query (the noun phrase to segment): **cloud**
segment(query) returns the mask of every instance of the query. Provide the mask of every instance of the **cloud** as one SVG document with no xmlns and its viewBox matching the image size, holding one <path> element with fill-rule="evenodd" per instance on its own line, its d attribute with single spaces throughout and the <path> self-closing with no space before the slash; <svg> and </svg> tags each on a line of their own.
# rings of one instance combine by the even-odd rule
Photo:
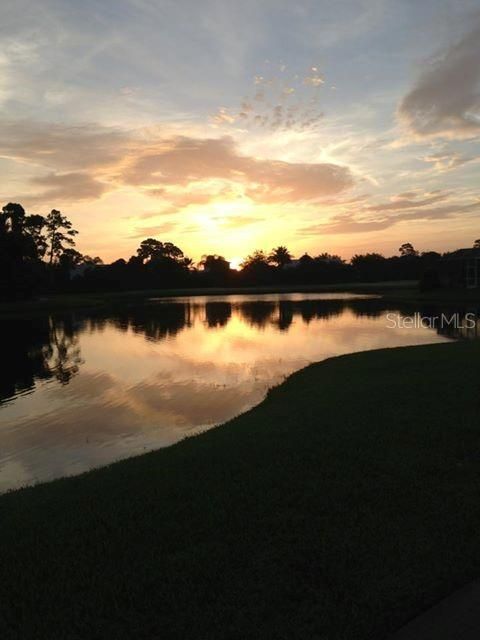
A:
<svg viewBox="0 0 480 640">
<path fill-rule="evenodd" d="M 348 167 L 327 163 L 292 163 L 281 161 L 260 159 L 240 154 L 233 139 L 229 137 L 200 139 L 183 136 L 178 136 L 172 139 L 159 142 L 155 152 L 149 151 L 134 160 L 121 177 L 125 183 L 133 185 L 153 186 L 164 185 L 183 187 L 211 180 L 222 180 L 244 185 L 246 195 L 257 201 L 272 203 L 277 202 L 295 202 L 313 200 L 340 192 L 353 185 L 353 177 Z"/>
<path fill-rule="evenodd" d="M 405 194 L 400 194 L 391 198 L 390 202 L 388 202 L 367 206 L 366 211 L 373 211 L 377 212 L 386 211 L 394 211 L 406 209 L 426 207 L 446 199 L 449 197 L 448 193 L 441 193 L 419 200 L 417 198 L 417 194 L 413 192 Z"/>
<path fill-rule="evenodd" d="M 435 170 L 443 172 L 455 169 L 458 167 L 475 160 L 476 158 L 469 156 L 462 155 L 457 152 L 448 152 L 439 152 L 428 155 L 423 158 L 424 161 L 432 164 Z"/>
<path fill-rule="evenodd" d="M 126 186 L 141 189 L 145 195 L 158 198 L 162 201 L 163 213 L 175 213 L 191 205 L 205 205 L 218 200 L 232 200 L 247 197 L 259 203 L 269 204 L 311 202 L 330 196 L 334 196 L 354 185 L 353 175 L 347 166 L 325 162 L 309 163 L 274 160 L 241 154 L 237 143 L 232 137 L 208 138 L 173 135 L 160 127 L 128 131 L 94 124 L 68 125 L 28 122 L 0 122 L 0 156 L 28 167 L 39 175 L 28 175 L 23 202 L 37 203 L 49 200 L 81 200 L 98 198 L 103 193 Z M 38 186 L 44 187 L 46 191 L 35 193 Z"/>
<path fill-rule="evenodd" d="M 147 188 L 145 192 L 149 195 L 154 195 L 164 200 L 167 206 L 159 212 L 152 214 L 147 214 L 141 217 L 151 217 L 154 215 L 165 215 L 172 214 L 191 206 L 209 204 L 218 200 L 232 200 L 238 196 L 230 187 L 224 187 L 216 189 L 215 186 L 210 186 L 209 190 L 204 188 L 200 189 L 175 191 L 175 189 L 157 188 L 151 189 Z"/>
<path fill-rule="evenodd" d="M 97 180 L 87 173 L 75 172 L 60 174 L 51 173 L 46 176 L 33 178 L 30 184 L 48 188 L 40 194 L 36 194 L 31 195 L 25 200 L 37 204 L 45 202 L 66 201 L 75 201 L 98 198 L 106 191 L 107 186 Z"/>
<path fill-rule="evenodd" d="M 14 160 L 32 163 L 52 168 L 58 171 L 75 171 L 115 165 L 119 159 L 127 154 L 133 143 L 134 137 L 130 132 L 117 128 L 91 124 L 66 125 L 40 122 L 7 120 L 0 122 L 0 156 Z"/>
<path fill-rule="evenodd" d="M 347 213 L 337 215 L 332 217 L 329 222 L 325 223 L 306 226 L 299 230 L 299 235 L 308 236 L 314 236 L 324 234 L 342 234 L 363 232 L 384 230 L 393 224 L 390 220 L 386 219 L 381 221 L 357 221 L 353 214 Z"/>
<path fill-rule="evenodd" d="M 292 131 L 313 133 L 324 118 L 324 114 L 320 107 L 320 97 L 319 88 L 325 83 L 316 66 L 310 67 L 305 78 L 297 74 L 287 76 L 283 73 L 286 68 L 285 64 L 280 66 L 281 76 L 271 75 L 255 75 L 253 81 L 253 93 L 245 97 L 238 107 L 221 107 L 211 116 L 210 121 L 214 127 L 239 127 L 243 130 Z"/>
<path fill-rule="evenodd" d="M 262 219 L 258 217 L 245 215 L 237 215 L 224 218 L 213 218 L 223 227 L 228 229 L 242 227 L 257 223 L 262 221 Z"/>
<path fill-rule="evenodd" d="M 133 239 L 140 238 L 145 238 L 158 236 L 164 234 L 169 233 L 175 230 L 176 224 L 172 222 L 167 222 L 160 225 L 148 227 L 137 227 L 134 231 L 129 237 Z"/>
<path fill-rule="evenodd" d="M 407 130 L 416 137 L 439 137 L 457 139 L 471 138 L 480 136 L 480 19 L 477 19 L 477 26 L 456 44 L 440 55 L 423 71 L 412 90 L 404 97 L 398 109 L 398 117 Z"/>
<path fill-rule="evenodd" d="M 334 208 L 343 207 L 354 204 L 359 204 L 363 203 L 371 197 L 369 193 L 360 194 L 349 198 L 343 198 L 337 197 L 321 199 L 322 206 L 327 207 Z"/>
<path fill-rule="evenodd" d="M 403 192 L 395 196 L 393 196 L 393 199 L 403 199 L 405 198 L 410 199 L 414 198 L 418 196 L 418 192 L 414 191 L 406 191 L 408 192 Z"/>
<path fill-rule="evenodd" d="M 443 194 L 442 198 L 429 198 L 411 203 L 409 207 L 400 207 L 396 209 L 382 209 L 374 206 L 366 207 L 358 214 L 354 212 L 346 212 L 332 216 L 326 223 L 310 225 L 299 230 L 300 235 L 309 236 L 325 234 L 344 234 L 361 233 L 384 230 L 401 222 L 415 222 L 423 220 L 440 220 L 457 217 L 463 215 L 480 213 L 480 200 L 467 203 L 457 202 L 435 207 L 429 205 L 447 199 L 449 194 Z M 384 212 L 383 216 L 376 218 L 368 215 L 368 212 Z M 428 200 L 430 204 L 425 204 Z"/>
<path fill-rule="evenodd" d="M 228 124 L 233 124 L 236 120 L 236 115 L 232 114 L 226 107 L 222 107 L 211 117 L 211 121 L 213 124 L 220 125 L 227 123 Z"/>
</svg>

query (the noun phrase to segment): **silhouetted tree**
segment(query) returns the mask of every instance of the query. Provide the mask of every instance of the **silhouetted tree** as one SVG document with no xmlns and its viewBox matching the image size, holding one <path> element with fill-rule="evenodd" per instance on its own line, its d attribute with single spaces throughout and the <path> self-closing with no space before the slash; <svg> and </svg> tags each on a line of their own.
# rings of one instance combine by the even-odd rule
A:
<svg viewBox="0 0 480 640">
<path fill-rule="evenodd" d="M 316 256 L 315 260 L 331 264 L 341 265 L 345 264 L 345 261 L 339 256 L 334 254 L 330 254 L 325 252 Z"/>
<path fill-rule="evenodd" d="M 441 259 L 442 255 L 439 253 L 435 251 L 430 251 L 426 252 L 422 252 L 420 255 L 421 259 L 426 261 L 431 262 Z"/>
<path fill-rule="evenodd" d="M 71 269 L 83 263 L 84 257 L 80 252 L 72 248 L 66 248 L 63 252 L 59 258 L 59 265 L 65 269 Z"/>
<path fill-rule="evenodd" d="M 368 253 L 363 255 L 355 254 L 351 260 L 351 263 L 356 273 L 359 280 L 368 282 L 378 280 L 385 279 L 386 267 L 387 260 L 384 256 L 378 253 Z"/>
<path fill-rule="evenodd" d="M 34 214 L 26 216 L 24 226 L 27 233 L 31 236 L 36 248 L 36 257 L 40 259 L 44 258 L 47 248 L 47 240 L 43 233 L 46 223 L 46 219 L 41 215 L 37 214 Z"/>
<path fill-rule="evenodd" d="M 93 258 L 88 255 L 84 255 L 82 258 L 82 262 L 85 264 L 92 266 L 96 266 L 103 265 L 103 260 L 99 257 L 98 256 L 94 257 Z"/>
<path fill-rule="evenodd" d="M 251 254 L 242 262 L 241 267 L 242 274 L 246 279 L 248 283 L 257 282 L 263 284 L 268 283 L 271 279 L 273 269 L 269 263 L 268 259 L 264 251 L 257 250 L 252 254 Z"/>
<path fill-rule="evenodd" d="M 418 251 L 416 251 L 411 243 L 403 243 L 399 249 L 399 250 L 401 257 L 414 257 L 418 256 Z"/>
<path fill-rule="evenodd" d="M 14 297 L 20 295 L 28 295 L 38 284 L 41 278 L 42 270 L 40 259 L 42 255 L 41 241 L 37 238 L 40 232 L 42 216 L 27 216 L 22 206 L 16 203 L 9 203 L 2 208 L 0 216 L 0 297 Z"/>
<path fill-rule="evenodd" d="M 259 265 L 263 265 L 268 266 L 268 258 L 263 250 L 255 250 L 253 253 L 248 255 L 242 262 L 240 266 L 242 270 L 251 269 L 249 268 L 255 267 Z"/>
<path fill-rule="evenodd" d="M 268 261 L 272 264 L 279 268 L 281 268 L 292 261 L 292 256 L 288 250 L 286 246 L 278 246 L 272 250 L 268 257 Z"/>
<path fill-rule="evenodd" d="M 184 252 L 171 242 L 164 243 L 158 240 L 151 238 L 149 238 L 141 242 L 140 246 L 137 251 L 138 256 L 144 263 L 165 258 L 170 258 L 176 260 L 184 259 Z"/>
<path fill-rule="evenodd" d="M 219 274 L 226 274 L 230 269 L 230 263 L 222 256 L 215 254 L 209 255 L 203 255 L 199 265 L 205 272 Z"/>
<path fill-rule="evenodd" d="M 387 258 L 377 253 L 356 254 L 348 263 L 339 256 L 325 252 L 313 257 L 306 253 L 295 261 L 286 246 L 280 245 L 272 249 L 268 255 L 257 249 L 242 262 L 240 271 L 230 269 L 229 263 L 223 256 L 214 254 L 205 255 L 196 267 L 176 244 L 151 238 L 142 241 L 136 253 L 127 262 L 121 259 L 104 266 L 100 258 L 83 255 L 74 248 L 77 231 L 72 228 L 72 223 L 55 208 L 46 217 L 36 214 L 28 215 L 19 203 L 7 203 L 0 212 L 0 297 L 27 295 L 42 289 L 77 291 L 127 289 L 142 289 L 181 286 L 222 286 L 280 284 L 317 284 L 356 281 L 406 280 L 420 280 L 423 288 L 431 288 L 440 284 L 438 262 L 449 255 L 431 251 L 420 253 L 409 243 L 404 243 L 399 249 L 400 255 Z M 287 305 L 280 324 L 289 325 L 289 311 Z M 480 249 L 480 238 L 474 242 L 474 248 Z"/>
<path fill-rule="evenodd" d="M 9 203 L 2 208 L 3 216 L 3 227 L 5 231 L 18 236 L 23 232 L 25 219 L 26 216 L 24 208 L 18 203 Z"/>
<path fill-rule="evenodd" d="M 49 262 L 50 266 L 57 262 L 66 248 L 75 246 L 75 242 L 72 238 L 79 233 L 72 228 L 72 224 L 67 217 L 62 215 L 60 211 L 53 209 L 48 215 L 45 222 L 46 238 L 48 248 Z"/>
<path fill-rule="evenodd" d="M 215 286 L 226 285 L 230 282 L 230 263 L 222 256 L 214 254 L 202 256 L 202 259 L 199 263 L 199 267 L 203 270 L 202 276 L 206 284 Z"/>
</svg>

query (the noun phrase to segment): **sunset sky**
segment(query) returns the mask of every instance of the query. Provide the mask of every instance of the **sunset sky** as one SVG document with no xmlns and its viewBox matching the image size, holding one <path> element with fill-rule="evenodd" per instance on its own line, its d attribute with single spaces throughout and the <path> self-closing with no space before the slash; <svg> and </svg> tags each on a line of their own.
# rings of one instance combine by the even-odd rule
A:
<svg viewBox="0 0 480 640">
<path fill-rule="evenodd" d="M 347 257 L 368 250 L 394 255 L 403 242 L 411 242 L 420 250 L 444 250 L 470 246 L 480 233 L 480 0 L 317 0 L 296 2 L 276 0 L 4 0 L 0 9 L 0 196 L 3 202 L 21 202 L 31 214 L 60 209 L 79 230 L 77 249 L 108 261 L 134 254 L 141 240 L 149 236 L 175 243 L 196 261 L 205 253 L 220 253 L 234 262 L 254 249 L 286 244 L 294 254 L 332 252 Z"/>
</svg>

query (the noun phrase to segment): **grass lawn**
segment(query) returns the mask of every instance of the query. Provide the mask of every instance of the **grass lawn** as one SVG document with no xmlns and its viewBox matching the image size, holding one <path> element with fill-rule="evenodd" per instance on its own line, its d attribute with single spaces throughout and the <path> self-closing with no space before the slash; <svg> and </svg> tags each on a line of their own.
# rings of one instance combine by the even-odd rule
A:
<svg viewBox="0 0 480 640">
<path fill-rule="evenodd" d="M 0 638 L 24 640 L 263 639 L 379 640 L 445 595 L 480 574 L 480 342 L 446 344 L 370 352 L 331 359 L 299 371 L 274 390 L 260 406 L 218 428 L 174 446 L 71 479 L 62 480 L 0 496 Z"/>
</svg>

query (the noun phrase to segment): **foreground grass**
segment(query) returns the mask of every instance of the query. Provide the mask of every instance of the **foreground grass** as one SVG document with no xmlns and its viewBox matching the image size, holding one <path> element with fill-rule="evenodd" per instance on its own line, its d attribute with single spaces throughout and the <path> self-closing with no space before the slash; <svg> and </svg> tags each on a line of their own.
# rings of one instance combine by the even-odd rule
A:
<svg viewBox="0 0 480 640">
<path fill-rule="evenodd" d="M 223 639 L 380 639 L 431 604 L 480 573 L 480 457 L 479 342 L 450 344 L 379 351 L 336 358 L 304 369 L 273 390 L 261 405 L 220 428 L 162 450 L 77 477 L 0 496 L 0 636 L 4 639 Z"/>
</svg>

